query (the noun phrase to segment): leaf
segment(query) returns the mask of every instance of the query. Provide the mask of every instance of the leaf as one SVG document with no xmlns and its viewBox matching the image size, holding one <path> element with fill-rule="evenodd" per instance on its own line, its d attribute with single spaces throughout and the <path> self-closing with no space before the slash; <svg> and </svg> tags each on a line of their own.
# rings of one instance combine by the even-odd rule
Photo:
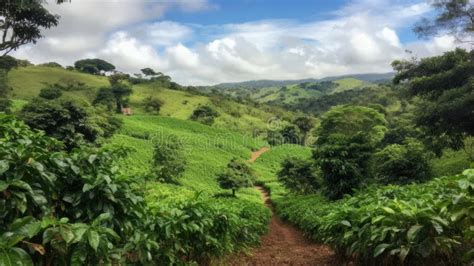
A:
<svg viewBox="0 0 474 266">
<path fill-rule="evenodd" d="M 93 221 L 93 225 L 97 225 L 104 221 L 109 220 L 113 217 L 112 216 L 110 213 L 103 213 L 101 214 Z"/>
<path fill-rule="evenodd" d="M 89 156 L 88 161 L 91 165 L 96 159 L 97 157 L 97 155 L 93 154 Z"/>
<path fill-rule="evenodd" d="M 379 244 L 374 250 L 374 257 L 376 257 L 383 253 L 386 249 L 386 248 L 390 246 L 390 244 L 381 243 L 383 244 Z"/>
<path fill-rule="evenodd" d="M 9 164 L 8 162 L 4 160 L 0 160 L 0 175 L 6 172 L 9 168 Z"/>
<path fill-rule="evenodd" d="M 3 266 L 33 266 L 33 263 L 30 256 L 22 249 L 20 248 L 13 248 L 3 251 L 5 252 L 0 253 L 0 265 Z"/>
<path fill-rule="evenodd" d="M 407 233 L 407 237 L 409 241 L 410 241 L 414 240 L 418 233 L 423 227 L 422 225 L 415 225 L 411 226 Z"/>
<path fill-rule="evenodd" d="M 350 222 L 346 220 L 342 220 L 340 223 L 346 226 L 351 227 L 351 223 Z"/>
<path fill-rule="evenodd" d="M 64 241 L 69 244 L 70 243 L 74 240 L 75 235 L 74 234 L 70 228 L 65 226 L 61 226 L 60 229 L 60 234 Z"/>
<path fill-rule="evenodd" d="M 4 181 L 0 181 L 0 192 L 3 191 L 5 191 L 9 186 L 9 184 Z"/>
<path fill-rule="evenodd" d="M 392 209 L 388 207 L 382 207 L 382 209 L 386 212 L 390 214 L 395 214 L 395 211 Z"/>
<path fill-rule="evenodd" d="M 90 246 L 91 246 L 96 252 L 100 241 L 100 237 L 98 233 L 95 231 L 90 230 L 89 232 L 88 230 L 88 241 Z"/>
<path fill-rule="evenodd" d="M 374 224 L 380 221 L 386 217 L 387 216 L 382 215 L 378 215 L 380 216 L 377 216 L 373 218 L 372 217 L 371 223 Z"/>
<path fill-rule="evenodd" d="M 85 260 L 87 256 L 87 252 L 83 245 L 77 245 L 74 249 L 72 253 L 71 258 L 70 265 L 73 266 L 81 266 L 85 265 Z"/>
<path fill-rule="evenodd" d="M 410 248 L 403 246 L 402 246 L 400 250 L 400 252 L 399 257 L 402 263 L 404 262 L 408 254 L 409 254 Z"/>
</svg>

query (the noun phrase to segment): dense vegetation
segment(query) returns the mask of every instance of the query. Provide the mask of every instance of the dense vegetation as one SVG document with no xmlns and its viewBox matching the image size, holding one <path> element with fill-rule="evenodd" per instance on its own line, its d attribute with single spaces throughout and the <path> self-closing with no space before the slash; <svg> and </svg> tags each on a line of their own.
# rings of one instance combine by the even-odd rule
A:
<svg viewBox="0 0 474 266">
<path fill-rule="evenodd" d="M 392 83 L 387 80 L 392 74 L 373 74 L 292 81 L 255 81 L 202 88 L 181 86 L 159 71 L 147 67 L 132 75 L 118 71 L 113 64 L 98 58 L 81 59 L 66 68 L 55 62 L 34 65 L 6 54 L 42 37 L 40 30 L 58 25 L 58 18 L 43 7 L 44 2 L 33 0 L 22 4 L 12 1 L 0 6 L 2 40 L 0 47 L 0 160 L 0 265 L 170 265 L 209 264 L 220 257 L 258 245 L 261 235 L 266 232 L 271 213 L 264 205 L 255 183 L 269 190 L 277 214 L 299 227 L 313 240 L 330 245 L 343 261 L 360 265 L 461 265 L 474 261 L 474 168 L 474 98 L 474 51 L 458 49 L 434 57 L 395 61 L 392 65 L 396 72 Z M 434 1 L 434 8 L 441 9 L 435 21 L 422 20 L 414 31 L 423 36 L 447 30 L 460 39 L 473 32 L 472 7 L 467 1 Z M 266 146 L 271 148 L 253 163 L 246 162 L 253 151 Z"/>
</svg>

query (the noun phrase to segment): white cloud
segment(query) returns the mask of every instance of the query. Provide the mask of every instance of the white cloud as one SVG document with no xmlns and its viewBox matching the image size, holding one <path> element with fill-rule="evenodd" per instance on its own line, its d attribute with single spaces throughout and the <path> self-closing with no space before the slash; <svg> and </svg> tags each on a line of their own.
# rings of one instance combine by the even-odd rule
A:
<svg viewBox="0 0 474 266">
<path fill-rule="evenodd" d="M 391 70 L 390 64 L 393 60 L 406 57 L 405 49 L 412 50 L 416 56 L 422 57 L 439 54 L 457 46 L 452 37 L 446 36 L 427 41 L 402 42 L 396 32 L 401 28 L 409 26 L 430 9 L 427 3 L 408 0 L 362 0 L 352 1 L 339 10 L 335 11 L 331 19 L 303 22 L 292 20 L 265 20 L 236 24 L 214 25 L 196 25 L 167 21 L 157 21 L 169 8 L 177 8 L 185 12 L 204 10 L 215 12 L 218 8 L 205 0 L 185 0 L 154 2 L 128 0 L 116 0 L 98 4 L 97 0 L 86 0 L 68 5 L 54 6 L 50 8 L 64 16 L 59 27 L 46 32 L 46 37 L 33 47 L 25 47 L 16 56 L 31 58 L 35 63 L 54 60 L 67 65 L 84 56 L 97 56 L 110 61 L 121 70 L 134 73 L 144 67 L 152 67 L 171 76 L 180 83 L 196 85 L 255 79 L 292 79 L 367 72 L 385 72 Z"/>
</svg>

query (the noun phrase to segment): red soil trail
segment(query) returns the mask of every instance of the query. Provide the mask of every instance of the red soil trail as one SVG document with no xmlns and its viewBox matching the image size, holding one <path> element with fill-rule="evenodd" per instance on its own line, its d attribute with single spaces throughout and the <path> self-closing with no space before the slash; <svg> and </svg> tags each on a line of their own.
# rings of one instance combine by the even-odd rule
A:
<svg viewBox="0 0 474 266">
<path fill-rule="evenodd" d="M 250 265 L 255 266 L 266 265 L 270 266 L 289 265 L 295 266 L 310 265 L 337 265 L 334 253 L 330 248 L 324 245 L 314 243 L 304 237 L 302 232 L 289 224 L 282 222 L 277 215 L 272 215 L 268 233 L 261 238 L 261 246 L 251 251 L 249 255 L 239 254 L 231 258 L 227 265 Z M 268 194 L 262 187 L 256 187 L 260 191 L 265 204 L 273 211 L 273 207 Z M 250 162 L 254 161 L 262 154 L 270 149 L 265 147 L 253 153 Z"/>
<path fill-rule="evenodd" d="M 251 153 L 251 158 L 247 161 L 251 163 L 253 162 L 261 156 L 261 155 L 271 149 L 267 147 L 263 147 L 258 150 Z"/>
</svg>

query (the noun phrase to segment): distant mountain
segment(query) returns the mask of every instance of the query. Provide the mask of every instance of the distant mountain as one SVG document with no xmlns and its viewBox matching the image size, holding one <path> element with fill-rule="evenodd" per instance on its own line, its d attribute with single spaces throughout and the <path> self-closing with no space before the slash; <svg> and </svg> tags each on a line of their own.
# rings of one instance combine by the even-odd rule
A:
<svg viewBox="0 0 474 266">
<path fill-rule="evenodd" d="M 348 78 L 352 78 L 360 80 L 371 83 L 380 83 L 385 82 L 390 80 L 394 77 L 395 73 L 392 72 L 388 73 L 379 73 L 357 74 L 350 75 L 336 76 L 327 77 L 319 79 L 315 79 L 311 78 L 298 80 L 256 80 L 240 82 L 230 83 L 220 83 L 211 87 L 225 89 L 236 89 L 240 88 L 247 89 L 256 89 L 270 87 L 281 87 L 296 84 L 304 83 L 309 82 L 311 83 L 325 81 L 331 81 L 343 79 Z"/>
</svg>

